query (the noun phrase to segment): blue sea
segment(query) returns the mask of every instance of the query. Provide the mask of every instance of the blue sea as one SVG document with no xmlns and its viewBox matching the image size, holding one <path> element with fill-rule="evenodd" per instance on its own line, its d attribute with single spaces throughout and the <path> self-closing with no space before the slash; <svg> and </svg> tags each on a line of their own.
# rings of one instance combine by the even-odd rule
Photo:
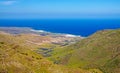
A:
<svg viewBox="0 0 120 73">
<path fill-rule="evenodd" d="M 64 33 L 71 34 L 75 35 L 88 36 L 96 32 L 97 31 L 107 29 L 116 29 L 120 28 L 120 19 L 0 19 L 0 27 L 28 27 L 32 28 L 36 30 L 43 30 L 56 33 Z"/>
</svg>

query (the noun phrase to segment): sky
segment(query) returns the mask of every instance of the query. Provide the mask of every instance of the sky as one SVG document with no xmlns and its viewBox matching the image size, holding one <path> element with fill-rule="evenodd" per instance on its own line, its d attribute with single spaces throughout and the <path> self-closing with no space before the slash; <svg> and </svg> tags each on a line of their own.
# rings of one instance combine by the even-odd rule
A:
<svg viewBox="0 0 120 73">
<path fill-rule="evenodd" d="M 120 18 L 120 0 L 0 0 L 0 18 L 23 18 L 21 19 L 28 18 Z"/>
</svg>

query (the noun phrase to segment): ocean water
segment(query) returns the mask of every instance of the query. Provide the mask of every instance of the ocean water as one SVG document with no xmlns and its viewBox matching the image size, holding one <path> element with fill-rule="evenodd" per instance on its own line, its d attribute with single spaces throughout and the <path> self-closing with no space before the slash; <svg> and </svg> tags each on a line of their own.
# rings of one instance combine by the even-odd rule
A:
<svg viewBox="0 0 120 73">
<path fill-rule="evenodd" d="M 56 33 L 64 33 L 71 34 L 75 35 L 88 36 L 96 32 L 97 31 L 105 29 L 116 29 L 120 28 L 120 19 L 0 19 L 0 27 L 28 27 L 32 28 L 36 30 L 43 30 Z"/>
</svg>

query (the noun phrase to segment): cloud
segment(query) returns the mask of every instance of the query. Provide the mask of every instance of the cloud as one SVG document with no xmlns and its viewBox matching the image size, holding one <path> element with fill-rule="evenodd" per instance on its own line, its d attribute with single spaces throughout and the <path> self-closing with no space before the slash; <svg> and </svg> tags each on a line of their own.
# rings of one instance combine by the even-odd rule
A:
<svg viewBox="0 0 120 73">
<path fill-rule="evenodd" d="M 11 5 L 17 2 L 18 1 L 1 1 L 0 4 L 3 5 Z"/>
</svg>

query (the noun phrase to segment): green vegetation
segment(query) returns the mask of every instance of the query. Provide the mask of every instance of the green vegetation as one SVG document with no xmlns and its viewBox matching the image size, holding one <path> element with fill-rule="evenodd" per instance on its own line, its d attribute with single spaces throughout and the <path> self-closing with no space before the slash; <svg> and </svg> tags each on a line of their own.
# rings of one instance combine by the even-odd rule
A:
<svg viewBox="0 0 120 73">
<path fill-rule="evenodd" d="M 65 65 L 69 67 L 76 68 L 89 69 L 93 68 L 91 69 L 98 69 L 104 72 L 105 73 L 120 73 L 120 29 L 116 30 L 107 30 L 99 31 L 96 33 L 92 35 L 87 38 L 84 39 L 79 42 L 78 42 L 75 44 L 69 46 L 63 47 L 59 47 L 55 49 L 54 48 L 53 55 L 48 58 L 56 63 L 57 61 L 57 64 L 61 64 Z M 96 73 L 95 71 L 94 73 Z"/>
<path fill-rule="evenodd" d="M 0 32 L 0 73 L 120 73 L 120 29 L 116 30 L 107 30 L 99 31 L 92 35 L 86 38 L 81 40 L 78 42 L 74 44 L 61 46 L 61 45 L 49 43 L 46 43 L 39 45 L 39 41 L 46 40 L 48 39 L 45 39 L 50 37 L 46 36 L 48 37 L 42 37 L 36 36 L 32 34 L 28 34 L 14 35 L 2 32 Z"/>
<path fill-rule="evenodd" d="M 24 40 L 29 38 L 23 37 L 22 38 L 19 36 L 13 35 L 1 32 L 0 33 L 0 73 L 93 73 L 94 71 L 94 69 L 90 70 L 86 70 L 78 68 L 70 68 L 62 65 L 58 65 L 54 64 L 50 61 L 49 61 L 45 58 L 35 52 L 33 51 L 39 47 L 39 46 L 36 45 L 31 43 L 26 42 L 26 40 Z M 101 73 L 100 71 L 99 73 Z"/>
</svg>

